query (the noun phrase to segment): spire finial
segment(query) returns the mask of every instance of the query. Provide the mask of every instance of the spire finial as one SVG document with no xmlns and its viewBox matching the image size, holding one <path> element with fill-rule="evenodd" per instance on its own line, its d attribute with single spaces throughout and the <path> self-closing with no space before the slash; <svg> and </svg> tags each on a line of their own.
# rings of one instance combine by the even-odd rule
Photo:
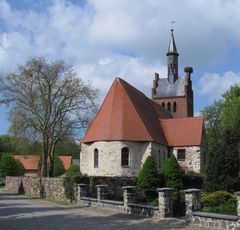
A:
<svg viewBox="0 0 240 230">
<path fill-rule="evenodd" d="M 173 19 L 171 22 L 171 29 L 172 33 L 174 30 L 173 26 L 175 22 Z"/>
</svg>

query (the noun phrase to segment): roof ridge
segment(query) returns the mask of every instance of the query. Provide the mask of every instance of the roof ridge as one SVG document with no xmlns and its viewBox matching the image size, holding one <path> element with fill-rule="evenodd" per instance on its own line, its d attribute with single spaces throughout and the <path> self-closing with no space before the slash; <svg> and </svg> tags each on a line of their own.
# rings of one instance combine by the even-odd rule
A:
<svg viewBox="0 0 240 230">
<path fill-rule="evenodd" d="M 200 119 L 204 119 L 204 116 L 194 116 L 196 117 L 190 117 L 180 118 L 176 118 L 172 119 L 170 118 L 167 119 L 159 118 L 159 120 L 165 122 L 166 120 L 166 122 L 170 121 L 174 122 L 173 121 L 185 120 L 188 121 L 186 120 Z"/>
</svg>

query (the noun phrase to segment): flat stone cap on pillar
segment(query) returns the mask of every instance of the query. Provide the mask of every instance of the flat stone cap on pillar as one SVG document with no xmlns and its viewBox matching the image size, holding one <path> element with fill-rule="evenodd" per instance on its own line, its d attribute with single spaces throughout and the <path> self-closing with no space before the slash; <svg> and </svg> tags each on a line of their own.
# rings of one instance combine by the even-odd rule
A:
<svg viewBox="0 0 240 230">
<path fill-rule="evenodd" d="M 234 192 L 235 195 L 240 196 L 240 191 L 236 191 L 238 192 Z"/>
<path fill-rule="evenodd" d="M 124 189 L 130 189 L 128 190 L 132 189 L 136 189 L 136 186 L 125 186 L 121 188 Z"/>
<path fill-rule="evenodd" d="M 108 185 L 104 184 L 100 185 L 96 185 L 97 188 L 108 187 Z"/>
<path fill-rule="evenodd" d="M 186 193 L 197 193 L 202 191 L 199 189 L 187 189 L 183 191 Z"/>
<path fill-rule="evenodd" d="M 78 185 L 76 186 L 85 187 L 89 185 L 83 183 L 79 183 L 80 184 L 76 184 Z"/>
<path fill-rule="evenodd" d="M 175 189 L 167 187 L 162 187 L 164 188 L 158 188 L 157 191 L 160 192 L 169 192 L 167 191 L 171 192 L 169 191 L 175 191 Z"/>
</svg>

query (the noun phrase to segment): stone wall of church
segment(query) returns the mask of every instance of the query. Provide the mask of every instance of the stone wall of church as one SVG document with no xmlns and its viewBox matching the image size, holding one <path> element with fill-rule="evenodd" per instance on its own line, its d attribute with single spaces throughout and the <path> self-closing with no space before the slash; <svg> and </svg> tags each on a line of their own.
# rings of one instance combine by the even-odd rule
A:
<svg viewBox="0 0 240 230">
<path fill-rule="evenodd" d="M 178 150 L 179 150 L 185 149 L 185 160 L 178 160 L 179 163 L 182 168 L 186 171 L 191 171 L 199 173 L 203 171 L 204 170 L 203 161 L 203 154 L 202 150 L 203 151 L 200 146 L 183 146 L 179 147 L 175 147 L 171 150 L 173 155 L 178 159 Z"/>
<path fill-rule="evenodd" d="M 167 153 L 167 148 L 160 144 L 149 142 L 141 142 L 119 141 L 99 141 L 89 144 L 83 143 L 81 144 L 80 163 L 80 168 L 82 173 L 85 173 L 91 176 L 105 176 L 114 177 L 119 176 L 134 177 L 138 176 L 140 169 L 148 155 L 152 155 L 156 161 L 158 166 L 162 164 L 165 159 L 167 159 L 166 155 Z M 129 148 L 129 166 L 121 166 L 121 150 L 124 146 Z M 94 149 L 97 148 L 99 153 L 98 167 L 94 169 Z"/>
</svg>

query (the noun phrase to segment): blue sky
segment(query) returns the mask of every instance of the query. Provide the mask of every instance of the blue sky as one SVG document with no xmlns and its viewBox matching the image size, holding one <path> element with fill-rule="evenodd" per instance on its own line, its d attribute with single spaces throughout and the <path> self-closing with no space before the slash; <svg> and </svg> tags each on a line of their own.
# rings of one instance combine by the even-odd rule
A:
<svg viewBox="0 0 240 230">
<path fill-rule="evenodd" d="M 215 100 L 221 99 L 221 95 L 232 85 L 240 82 L 240 32 L 239 28 L 240 16 L 239 12 L 240 6 L 240 1 L 234 0 L 157 0 L 100 0 L 43 0 L 39 1 L 29 0 L 0 0 L 0 65 L 2 74 L 15 70 L 18 64 L 23 64 L 29 58 L 35 56 L 44 56 L 49 60 L 63 59 L 68 63 L 74 66 L 79 76 L 85 81 L 90 82 L 96 87 L 100 89 L 101 99 L 105 96 L 112 82 L 117 75 L 121 77 L 150 97 L 154 72 L 158 72 L 161 77 L 166 77 L 166 54 L 171 30 L 170 21 L 175 20 L 175 39 L 179 54 L 179 74 L 184 75 L 184 66 L 193 66 L 194 72 L 192 76 L 195 102 L 195 115 L 199 113 L 205 106 L 210 104 Z M 3 106 L 0 109 L 0 134 L 7 133 L 9 125 L 7 117 L 7 108 Z"/>
</svg>

